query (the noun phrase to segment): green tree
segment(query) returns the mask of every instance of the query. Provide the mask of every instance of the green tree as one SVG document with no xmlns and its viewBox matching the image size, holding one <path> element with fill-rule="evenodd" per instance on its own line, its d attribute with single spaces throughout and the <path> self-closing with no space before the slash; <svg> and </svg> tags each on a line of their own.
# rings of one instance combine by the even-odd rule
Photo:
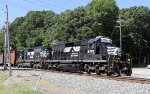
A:
<svg viewBox="0 0 150 94">
<path fill-rule="evenodd" d="M 3 50 L 4 44 L 4 32 L 2 30 L 0 33 L 0 52 L 4 51 Z"/>
<path fill-rule="evenodd" d="M 11 45 L 13 49 L 20 50 L 24 48 L 39 46 L 41 46 L 44 40 L 45 33 L 47 29 L 47 28 L 52 26 L 54 22 L 53 23 L 52 18 L 56 15 L 51 11 L 31 11 L 24 17 L 22 17 L 15 19 L 16 20 L 12 22 L 10 26 L 11 36 Z"/>
<path fill-rule="evenodd" d="M 146 63 L 144 62 L 145 60 L 143 59 L 148 59 L 145 61 L 149 62 L 148 60 L 149 56 L 150 46 L 150 36 L 149 38 L 150 34 L 150 26 L 149 28 L 150 24 L 149 20 L 150 18 L 150 9 L 147 7 L 142 7 L 144 6 L 136 7 L 137 6 L 126 9 L 122 9 L 120 12 L 120 14 L 124 16 L 124 21 L 123 26 L 124 24 L 123 30 L 123 34 L 125 37 L 123 39 L 124 44 L 123 42 L 125 48 L 123 49 L 125 50 L 131 54 L 134 58 L 138 59 L 137 62 L 140 62 L 138 64 Z"/>
<path fill-rule="evenodd" d="M 102 35 L 111 37 L 110 36 L 113 30 L 116 23 L 116 20 L 118 16 L 118 10 L 119 10 L 116 4 L 115 0 L 92 0 L 92 1 L 87 7 L 88 15 L 91 15 L 94 20 L 92 31 L 96 33 L 96 35 Z"/>
</svg>

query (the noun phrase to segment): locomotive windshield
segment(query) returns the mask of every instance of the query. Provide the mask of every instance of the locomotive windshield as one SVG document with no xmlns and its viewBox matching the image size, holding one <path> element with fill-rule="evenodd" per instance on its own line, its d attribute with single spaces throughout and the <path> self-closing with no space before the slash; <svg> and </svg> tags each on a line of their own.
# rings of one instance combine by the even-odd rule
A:
<svg viewBox="0 0 150 94">
<path fill-rule="evenodd" d="M 106 46 L 112 46 L 112 40 L 108 38 L 101 38 L 101 45 Z"/>
</svg>

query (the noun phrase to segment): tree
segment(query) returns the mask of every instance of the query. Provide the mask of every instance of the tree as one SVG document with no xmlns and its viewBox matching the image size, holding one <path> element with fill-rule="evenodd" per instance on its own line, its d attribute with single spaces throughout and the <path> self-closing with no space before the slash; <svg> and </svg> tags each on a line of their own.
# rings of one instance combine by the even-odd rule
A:
<svg viewBox="0 0 150 94">
<path fill-rule="evenodd" d="M 12 22 L 10 26 L 11 36 L 11 45 L 13 49 L 18 50 L 22 50 L 24 48 L 39 46 L 41 46 L 44 40 L 44 38 L 43 40 L 46 31 L 48 27 L 52 26 L 53 25 L 53 21 L 52 18 L 56 15 L 51 11 L 31 11 L 24 17 L 22 17 L 15 19 L 16 20 Z"/>
<path fill-rule="evenodd" d="M 91 15 L 94 20 L 92 31 L 96 33 L 96 35 L 102 35 L 111 37 L 110 36 L 113 30 L 116 23 L 116 20 L 118 16 L 118 10 L 119 10 L 116 4 L 115 0 L 92 0 L 92 1 L 87 7 L 88 15 Z"/>
<path fill-rule="evenodd" d="M 144 6 L 136 7 L 137 6 L 126 9 L 122 9 L 120 12 L 123 16 L 124 14 L 124 23 L 123 23 L 124 25 L 123 30 L 124 34 L 122 35 L 126 36 L 124 38 L 124 43 L 123 43 L 126 48 L 124 48 L 124 50 L 126 49 L 126 51 L 130 53 L 134 58 L 138 58 L 137 62 L 140 62 L 137 64 L 142 64 L 144 60 L 144 58 L 147 58 L 147 62 L 149 62 L 148 60 L 149 56 L 148 55 L 150 50 L 149 46 L 150 48 L 150 36 L 149 38 L 150 34 L 150 26 L 149 28 L 150 24 L 149 20 L 150 18 L 150 9 L 147 7 L 142 7 Z"/>
<path fill-rule="evenodd" d="M 4 51 L 3 50 L 4 44 L 4 32 L 2 30 L 0 33 L 0 52 Z"/>
</svg>

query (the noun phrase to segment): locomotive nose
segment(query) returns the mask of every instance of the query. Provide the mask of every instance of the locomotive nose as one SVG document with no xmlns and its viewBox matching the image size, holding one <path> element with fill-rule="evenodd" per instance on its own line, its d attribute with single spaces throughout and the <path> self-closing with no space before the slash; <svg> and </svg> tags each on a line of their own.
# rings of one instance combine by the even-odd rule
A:
<svg viewBox="0 0 150 94">
<path fill-rule="evenodd" d="M 121 56 L 121 49 L 118 47 L 107 47 L 108 56 L 109 55 L 114 55 L 117 56 L 115 55 Z"/>
</svg>

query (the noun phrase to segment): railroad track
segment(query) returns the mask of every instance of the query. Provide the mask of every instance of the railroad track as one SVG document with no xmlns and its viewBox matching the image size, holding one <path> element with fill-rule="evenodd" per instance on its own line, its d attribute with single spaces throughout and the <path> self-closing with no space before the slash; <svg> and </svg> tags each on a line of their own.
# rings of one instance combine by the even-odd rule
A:
<svg viewBox="0 0 150 94">
<path fill-rule="evenodd" d="M 83 73 L 83 74 L 76 72 L 67 72 L 59 71 L 49 70 L 39 69 L 25 68 L 12 68 L 12 70 L 23 70 L 21 71 L 28 70 L 32 70 L 39 71 L 48 72 L 62 74 L 73 75 L 82 76 L 94 78 L 99 79 L 103 79 L 112 80 L 121 81 L 133 83 L 148 84 L 150 84 L 150 79 L 142 78 L 137 78 L 126 76 L 119 77 L 115 76 L 111 76 L 103 75 L 104 74 L 100 75 L 92 74 Z"/>
<path fill-rule="evenodd" d="M 23 68 L 11 67 L 11 70 L 33 70 L 33 68 Z M 0 70 L 4 71 L 4 68 L 2 67 L 0 67 Z M 9 70 L 8 66 L 6 70 Z"/>
<path fill-rule="evenodd" d="M 133 83 L 137 83 L 146 84 L 150 84 L 150 79 L 140 78 L 126 77 L 118 77 L 114 78 L 114 80 L 121 81 L 125 81 Z"/>
<path fill-rule="evenodd" d="M 101 74 L 103 75 L 89 74 L 83 73 L 83 74 L 76 72 L 66 72 L 60 71 L 48 70 L 38 69 L 34 69 L 37 71 L 41 71 L 55 73 L 62 74 L 73 75 L 82 76 L 94 78 L 99 79 L 103 79 L 112 80 L 121 81 L 133 83 L 148 84 L 150 84 L 150 79 L 142 78 L 137 78 L 126 76 L 121 76 L 123 77 L 118 76 L 120 77 L 116 76 L 109 76 L 105 75 Z"/>
</svg>

